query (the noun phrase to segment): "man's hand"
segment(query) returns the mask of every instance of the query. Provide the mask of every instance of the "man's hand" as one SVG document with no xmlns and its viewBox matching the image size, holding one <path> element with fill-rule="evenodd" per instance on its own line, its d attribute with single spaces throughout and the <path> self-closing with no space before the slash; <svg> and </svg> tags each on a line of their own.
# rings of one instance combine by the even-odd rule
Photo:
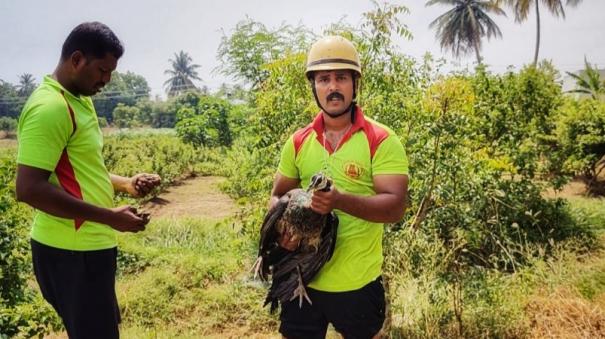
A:
<svg viewBox="0 0 605 339">
<path fill-rule="evenodd" d="M 320 214 L 327 214 L 331 212 L 335 208 L 339 200 L 341 195 L 339 191 L 332 185 L 329 191 L 314 191 L 311 202 L 311 209 Z"/>
<path fill-rule="evenodd" d="M 134 176 L 130 179 L 129 183 L 126 188 L 127 192 L 134 197 L 143 197 L 150 193 L 154 188 L 160 185 L 161 179 L 159 175 L 155 174 L 140 173 Z"/>
<path fill-rule="evenodd" d="M 123 206 L 119 207 L 110 209 L 111 213 L 109 219 L 105 223 L 113 228 L 118 231 L 123 232 L 138 232 L 144 230 L 146 226 L 150 219 L 149 214 L 145 213 L 138 213 L 135 207 L 128 206 Z"/>
</svg>

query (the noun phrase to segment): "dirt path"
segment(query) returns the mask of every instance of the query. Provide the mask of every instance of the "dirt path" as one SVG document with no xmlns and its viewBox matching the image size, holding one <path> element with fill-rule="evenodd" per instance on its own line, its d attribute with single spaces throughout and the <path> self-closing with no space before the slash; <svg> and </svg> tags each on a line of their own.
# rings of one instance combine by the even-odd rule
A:
<svg viewBox="0 0 605 339">
<path fill-rule="evenodd" d="M 233 214 L 236 210 L 236 205 L 232 199 L 220 191 L 218 185 L 226 178 L 209 176 L 207 177 L 197 177 L 186 180 L 174 186 L 169 187 L 167 191 L 142 206 L 144 210 L 151 212 L 153 218 L 176 218 L 191 217 L 220 220 Z"/>
</svg>

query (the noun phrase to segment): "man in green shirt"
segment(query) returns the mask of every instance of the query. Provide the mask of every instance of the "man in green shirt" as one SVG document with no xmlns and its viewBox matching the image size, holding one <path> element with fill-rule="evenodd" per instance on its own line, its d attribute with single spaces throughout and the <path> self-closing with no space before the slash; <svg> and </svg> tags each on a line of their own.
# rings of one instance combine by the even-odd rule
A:
<svg viewBox="0 0 605 339">
<path fill-rule="evenodd" d="M 21 113 L 18 130 L 19 145 L 16 190 L 18 200 L 25 202 L 36 209 L 31 235 L 32 257 L 35 274 L 43 295 L 61 317 L 70 338 L 119 338 L 118 325 L 120 318 L 115 292 L 117 245 L 115 230 L 122 232 L 137 232 L 143 230 L 150 219 L 137 213 L 136 209 L 129 206 L 113 207 L 114 190 L 126 192 L 134 196 L 144 196 L 160 183 L 159 176 L 142 173 L 130 178 L 110 174 L 106 169 L 102 155 L 103 139 L 91 97 L 109 82 L 123 51 L 122 43 L 107 26 L 98 22 L 82 23 L 74 28 L 63 44 L 60 61 L 53 74 L 45 77 L 41 85 L 32 93 Z"/>
<path fill-rule="evenodd" d="M 280 332 L 287 338 L 324 338 L 329 322 L 346 338 L 367 338 L 380 337 L 380 330 L 385 318 L 385 294 L 381 283 L 383 223 L 397 222 L 403 217 L 408 181 L 408 162 L 403 146 L 393 131 L 367 117 L 355 103 L 356 91 L 361 74 L 358 52 L 351 42 L 339 36 L 328 36 L 317 41 L 311 48 L 308 56 L 306 73 L 320 111 L 312 123 L 296 132 L 284 145 L 272 192 L 271 205 L 275 204 L 280 197 L 290 190 L 301 186 L 306 187 L 313 175 L 321 171 L 333 179 L 334 184 L 329 192 L 316 191 L 312 198 L 311 208 L 323 215 L 334 210 L 340 220 L 334 254 L 310 283 L 307 292 L 313 304 L 305 303 L 300 308 L 298 299 L 282 304 Z M 283 236 L 279 245 L 289 250 L 295 249 L 298 242 Z"/>
</svg>

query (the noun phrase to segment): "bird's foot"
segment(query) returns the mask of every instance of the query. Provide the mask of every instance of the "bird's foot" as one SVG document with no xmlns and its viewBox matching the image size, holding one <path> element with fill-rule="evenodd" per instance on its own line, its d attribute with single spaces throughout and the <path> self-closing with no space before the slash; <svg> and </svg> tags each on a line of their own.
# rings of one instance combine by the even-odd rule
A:
<svg viewBox="0 0 605 339">
<path fill-rule="evenodd" d="M 255 262 L 252 268 L 251 268 L 250 272 L 254 272 L 254 274 L 253 278 L 256 279 L 259 275 L 262 265 L 262 256 L 259 256 Z"/>
<path fill-rule="evenodd" d="M 290 300 L 292 301 L 298 297 L 299 299 L 299 308 L 302 308 L 303 300 L 304 298 L 308 301 L 310 305 L 312 305 L 312 301 L 308 295 L 304 286 L 301 274 L 300 269 L 301 268 L 297 267 L 298 279 L 298 285 L 294 291 L 292 296 Z"/>
</svg>

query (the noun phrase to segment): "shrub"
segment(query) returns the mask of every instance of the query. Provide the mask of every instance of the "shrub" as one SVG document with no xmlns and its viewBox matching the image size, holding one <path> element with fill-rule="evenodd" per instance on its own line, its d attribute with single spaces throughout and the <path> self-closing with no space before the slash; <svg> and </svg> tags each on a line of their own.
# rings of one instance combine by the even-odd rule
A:
<svg viewBox="0 0 605 339">
<path fill-rule="evenodd" d="M 18 124 L 16 119 L 8 117 L 0 117 L 0 131 L 2 131 L 11 132 L 16 130 Z"/>
</svg>

